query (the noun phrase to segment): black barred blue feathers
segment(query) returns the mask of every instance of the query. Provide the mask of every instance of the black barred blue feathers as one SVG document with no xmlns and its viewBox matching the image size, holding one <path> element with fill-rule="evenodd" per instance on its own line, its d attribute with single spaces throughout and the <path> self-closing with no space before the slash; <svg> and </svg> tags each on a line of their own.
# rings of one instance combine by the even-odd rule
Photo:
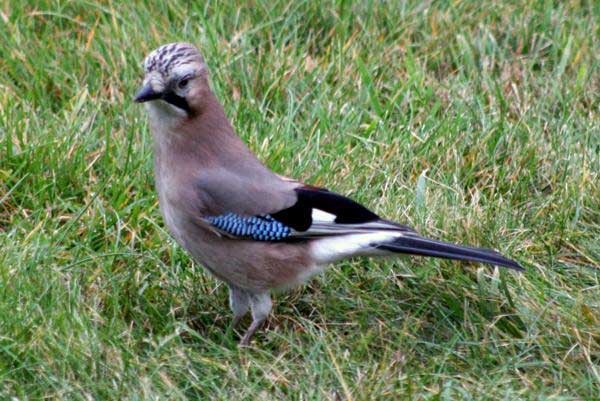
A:
<svg viewBox="0 0 600 401">
<path fill-rule="evenodd" d="M 284 239 L 290 235 L 291 229 L 280 222 L 274 219 L 269 215 L 265 215 L 245 217 L 237 215 L 233 213 L 228 213 L 223 215 L 208 217 L 205 219 L 218 229 L 228 234 L 239 237 L 251 238 L 258 241 L 276 241 Z"/>
</svg>

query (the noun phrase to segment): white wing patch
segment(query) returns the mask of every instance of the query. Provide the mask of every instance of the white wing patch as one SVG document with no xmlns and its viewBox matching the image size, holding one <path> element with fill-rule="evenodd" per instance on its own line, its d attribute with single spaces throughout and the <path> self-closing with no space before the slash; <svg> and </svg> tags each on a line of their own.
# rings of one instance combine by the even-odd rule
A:
<svg viewBox="0 0 600 401">
<path fill-rule="evenodd" d="M 332 214 L 323 211 L 319 209 L 313 208 L 312 211 L 312 219 L 313 221 L 324 222 L 334 222 L 336 218 L 336 216 Z"/>
<path fill-rule="evenodd" d="M 398 232 L 374 232 L 370 233 L 353 234 L 327 237 L 313 241 L 310 249 L 311 255 L 318 264 L 330 263 L 344 258 L 356 255 L 385 255 L 387 252 L 373 248 L 373 244 L 379 244 L 391 241 L 395 239 L 403 236 L 403 234 Z"/>
</svg>

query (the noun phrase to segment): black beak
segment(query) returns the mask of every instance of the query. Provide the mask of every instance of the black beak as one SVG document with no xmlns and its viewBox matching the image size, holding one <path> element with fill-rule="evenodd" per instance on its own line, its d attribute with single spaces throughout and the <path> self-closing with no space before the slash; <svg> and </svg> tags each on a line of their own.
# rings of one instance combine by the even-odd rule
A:
<svg viewBox="0 0 600 401">
<path fill-rule="evenodd" d="M 143 86 L 134 97 L 134 101 L 138 103 L 141 103 L 153 100 L 160 99 L 162 95 L 161 93 L 158 93 L 153 90 L 150 84 L 146 84 L 148 85 Z"/>
</svg>

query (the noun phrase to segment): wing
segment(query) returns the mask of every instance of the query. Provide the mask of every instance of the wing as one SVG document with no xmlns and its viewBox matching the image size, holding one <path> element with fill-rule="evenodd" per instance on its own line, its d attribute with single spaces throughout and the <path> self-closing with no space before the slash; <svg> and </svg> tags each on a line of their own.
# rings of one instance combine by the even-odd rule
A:
<svg viewBox="0 0 600 401">
<path fill-rule="evenodd" d="M 205 221 L 223 235 L 234 238 L 261 241 L 291 241 L 302 239 L 384 231 L 405 232 L 415 232 L 408 227 L 382 219 L 367 208 L 348 198 L 325 189 L 308 186 L 302 186 L 294 189 L 296 200 L 292 206 L 271 213 L 248 216 L 232 212 L 206 217 Z"/>
<path fill-rule="evenodd" d="M 213 170 L 207 169 L 201 176 L 194 179 L 193 186 L 195 190 L 189 197 L 194 205 L 199 204 L 203 216 L 224 216 L 230 214 L 242 216 L 257 216 L 263 214 L 270 214 L 291 207 L 298 199 L 293 189 L 302 185 L 296 182 L 284 180 L 267 170 L 255 172 L 249 169 L 242 174 L 236 171 L 230 171 L 222 168 Z M 199 212 L 193 212 L 195 216 Z"/>
<path fill-rule="evenodd" d="M 271 213 L 250 216 L 237 214 L 232 212 L 205 218 L 205 222 L 220 234 L 233 238 L 259 241 L 286 242 L 310 239 L 315 239 L 311 255 L 319 263 L 327 263 L 355 255 L 376 255 L 409 254 L 467 261 L 479 262 L 508 267 L 517 270 L 523 270 L 519 264 L 503 256 L 495 250 L 467 247 L 424 238 L 409 227 L 382 219 L 370 210 L 350 199 L 324 189 L 306 186 L 301 186 L 294 189 L 296 199 L 292 206 Z"/>
</svg>

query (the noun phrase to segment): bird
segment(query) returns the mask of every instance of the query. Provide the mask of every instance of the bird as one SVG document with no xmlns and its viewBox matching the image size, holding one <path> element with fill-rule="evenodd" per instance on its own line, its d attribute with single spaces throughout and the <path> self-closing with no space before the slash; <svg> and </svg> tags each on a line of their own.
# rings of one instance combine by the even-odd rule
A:
<svg viewBox="0 0 600 401">
<path fill-rule="evenodd" d="M 408 226 L 381 217 L 366 207 L 347 197 L 329 190 L 276 174 L 261 162 L 236 133 L 220 102 L 211 88 L 207 64 L 197 47 L 189 43 L 178 42 L 163 45 L 148 54 L 143 63 L 144 73 L 143 83 L 133 100 L 145 105 L 154 142 L 154 177 L 161 213 L 172 237 L 205 269 L 229 287 L 229 304 L 233 314 L 231 326 L 236 329 L 242 318 L 250 311 L 253 319 L 238 344 L 243 347 L 250 345 L 254 334 L 266 320 L 272 309 L 271 291 L 285 290 L 303 283 L 332 263 L 357 256 L 379 256 L 386 257 L 406 254 L 475 262 L 505 267 L 517 271 L 524 270 L 519 264 L 494 250 L 457 245 L 423 237 Z"/>
</svg>

